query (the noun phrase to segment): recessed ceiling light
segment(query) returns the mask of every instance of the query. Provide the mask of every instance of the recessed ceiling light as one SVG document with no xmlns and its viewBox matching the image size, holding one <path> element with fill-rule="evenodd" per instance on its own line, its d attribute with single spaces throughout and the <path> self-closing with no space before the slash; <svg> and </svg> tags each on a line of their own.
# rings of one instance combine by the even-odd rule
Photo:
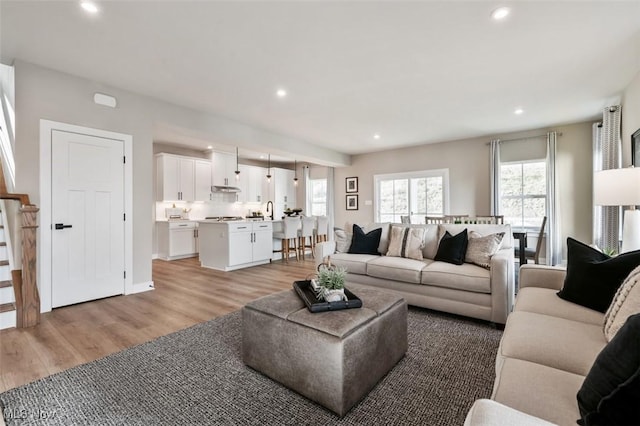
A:
<svg viewBox="0 0 640 426">
<path fill-rule="evenodd" d="M 510 13 L 510 8 L 506 7 L 500 7 L 496 9 L 491 13 L 492 20 L 493 19 L 499 21 L 505 19 Z"/>
<path fill-rule="evenodd" d="M 514 110 L 514 114 L 519 115 L 523 114 L 524 112 L 525 111 L 521 108 L 517 108 Z"/>
<path fill-rule="evenodd" d="M 90 1 L 85 0 L 80 2 L 80 4 L 83 9 L 87 12 L 92 14 L 96 14 L 99 10 L 99 9 L 96 4 Z"/>
<path fill-rule="evenodd" d="M 210 144 L 209 146 L 208 144 L 207 149 L 212 149 L 213 148 Z"/>
<path fill-rule="evenodd" d="M 379 140 L 381 136 L 379 134 L 375 134 L 374 133 L 373 138 L 377 140 L 378 138 Z"/>
<path fill-rule="evenodd" d="M 287 95 L 287 94 L 286 90 L 282 89 L 278 89 L 276 93 L 277 97 L 282 98 L 286 97 Z"/>
</svg>

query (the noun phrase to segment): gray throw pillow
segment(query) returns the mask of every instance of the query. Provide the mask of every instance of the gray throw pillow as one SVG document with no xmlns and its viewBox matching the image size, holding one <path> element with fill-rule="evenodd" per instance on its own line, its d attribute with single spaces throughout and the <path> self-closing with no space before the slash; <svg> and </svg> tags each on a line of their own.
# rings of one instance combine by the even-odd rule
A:
<svg viewBox="0 0 640 426">
<path fill-rule="evenodd" d="M 491 258 L 500 248 L 505 233 L 499 233 L 483 236 L 475 231 L 471 231 L 468 243 L 465 259 L 465 263 L 472 263 L 490 270 Z"/>
</svg>

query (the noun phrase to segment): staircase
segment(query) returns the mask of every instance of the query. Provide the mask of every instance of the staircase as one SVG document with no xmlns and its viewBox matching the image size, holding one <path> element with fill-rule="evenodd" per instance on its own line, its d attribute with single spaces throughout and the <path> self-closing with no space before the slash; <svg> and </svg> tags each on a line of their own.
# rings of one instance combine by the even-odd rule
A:
<svg viewBox="0 0 640 426">
<path fill-rule="evenodd" d="M 9 253 L 7 247 L 7 243 L 4 225 L 2 216 L 0 213 L 0 329 L 11 328 L 16 327 L 16 314 L 15 295 L 13 285 L 11 278 L 11 268 L 9 260 Z"/>
</svg>

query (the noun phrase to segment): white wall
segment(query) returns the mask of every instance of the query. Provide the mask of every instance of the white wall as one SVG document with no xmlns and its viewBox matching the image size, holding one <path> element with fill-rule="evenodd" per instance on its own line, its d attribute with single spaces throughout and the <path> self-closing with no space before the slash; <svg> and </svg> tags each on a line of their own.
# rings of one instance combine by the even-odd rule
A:
<svg viewBox="0 0 640 426">
<path fill-rule="evenodd" d="M 526 137 L 545 133 L 549 130 L 555 130 L 564 134 L 558 138 L 558 151 L 557 155 L 562 239 L 571 236 L 582 241 L 591 242 L 591 197 L 592 187 L 591 178 L 592 150 L 591 121 L 580 123 L 556 126 L 548 129 L 537 129 L 525 132 L 513 133 L 425 145 L 353 156 L 351 167 L 336 168 L 335 175 L 336 203 L 336 226 L 342 226 L 347 222 L 366 223 L 374 220 L 373 205 L 365 205 L 365 201 L 374 199 L 373 175 L 378 174 L 448 168 L 450 179 L 450 214 L 490 215 L 489 140 L 494 138 L 507 139 Z M 357 176 L 359 180 L 359 211 L 349 211 L 345 210 L 345 177 Z"/>
<path fill-rule="evenodd" d="M 39 120 L 44 119 L 133 135 L 133 218 L 134 240 L 133 284 L 151 282 L 152 235 L 155 204 L 153 178 L 153 147 L 154 131 L 159 125 L 189 130 L 200 137 L 209 137 L 211 141 L 224 140 L 235 145 L 250 147 L 259 143 L 261 147 L 275 153 L 280 152 L 302 158 L 312 155 L 319 161 L 335 164 L 349 164 L 351 157 L 327 149 L 261 130 L 226 119 L 153 99 L 88 80 L 21 61 L 15 61 L 16 150 L 16 192 L 29 194 L 33 203 L 38 204 L 40 199 L 39 176 Z M 93 96 L 96 91 L 117 97 L 118 107 L 114 109 L 93 104 Z M 40 218 L 41 225 L 50 223 L 47 218 Z"/>
</svg>

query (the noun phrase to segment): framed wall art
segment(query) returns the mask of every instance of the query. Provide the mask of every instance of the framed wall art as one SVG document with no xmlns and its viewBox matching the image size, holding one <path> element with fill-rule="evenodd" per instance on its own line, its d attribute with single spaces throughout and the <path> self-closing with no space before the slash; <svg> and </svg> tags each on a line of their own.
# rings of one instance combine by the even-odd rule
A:
<svg viewBox="0 0 640 426">
<path fill-rule="evenodd" d="M 358 210 L 358 195 L 346 195 L 346 210 Z"/>
<path fill-rule="evenodd" d="M 358 191 L 358 177 L 348 177 L 344 180 L 346 180 L 346 193 L 357 193 Z"/>
<path fill-rule="evenodd" d="M 640 128 L 634 133 L 632 134 L 631 139 L 631 155 L 632 159 L 631 164 L 635 167 L 640 167 Z"/>
</svg>

